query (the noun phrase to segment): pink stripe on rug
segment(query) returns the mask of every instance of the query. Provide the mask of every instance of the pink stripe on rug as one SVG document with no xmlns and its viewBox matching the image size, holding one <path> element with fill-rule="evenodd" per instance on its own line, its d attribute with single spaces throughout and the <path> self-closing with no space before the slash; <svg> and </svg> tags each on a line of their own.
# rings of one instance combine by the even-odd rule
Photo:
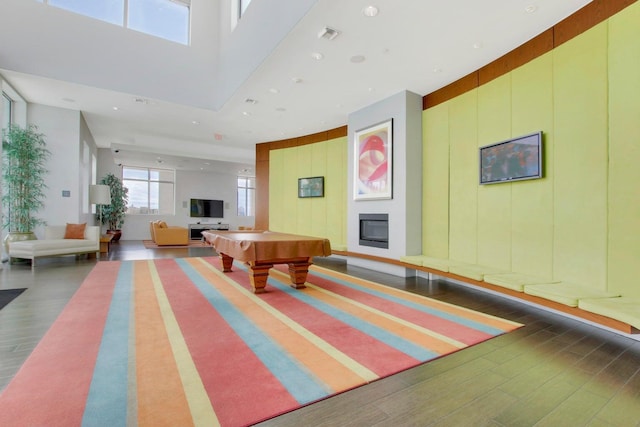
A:
<svg viewBox="0 0 640 427">
<path fill-rule="evenodd" d="M 184 337 L 219 420 L 222 425 L 240 425 L 248 419 L 256 419 L 265 418 L 265 412 L 274 416 L 298 405 L 294 399 L 216 311 L 202 294 L 192 285 L 190 280 L 175 262 L 169 258 L 156 261 L 165 290 L 171 302 L 174 314 L 183 332 Z M 202 269 L 195 263 L 191 264 L 214 281 L 222 281 L 215 274 Z M 256 398 L 256 404 L 249 403 Z"/>
<path fill-rule="evenodd" d="M 415 324 L 429 329 L 435 332 L 469 345 L 485 340 L 494 336 L 481 331 L 467 327 L 462 326 L 458 323 L 399 304 L 391 303 L 387 300 L 361 291 L 343 286 L 314 274 L 311 271 L 309 280 L 325 289 L 345 297 L 363 302 L 372 307 Z"/>
<path fill-rule="evenodd" d="M 0 424 L 7 426 L 33 426 L 64 427 L 80 425 L 89 389 L 106 319 L 111 301 L 120 263 L 116 262 L 99 262 L 88 276 L 85 282 L 90 284 L 81 287 L 72 298 L 59 317 L 38 345 L 38 349 L 31 354 L 14 379 L 5 389 L 0 396 Z"/>
</svg>

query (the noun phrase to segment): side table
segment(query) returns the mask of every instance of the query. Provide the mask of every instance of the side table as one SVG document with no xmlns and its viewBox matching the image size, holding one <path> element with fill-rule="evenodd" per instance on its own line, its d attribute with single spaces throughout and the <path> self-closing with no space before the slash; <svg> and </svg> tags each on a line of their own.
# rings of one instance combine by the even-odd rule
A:
<svg viewBox="0 0 640 427">
<path fill-rule="evenodd" d="M 100 240 L 100 253 L 107 253 L 108 255 L 110 244 L 114 236 L 113 234 L 108 234 L 104 235 L 101 235 Z"/>
</svg>

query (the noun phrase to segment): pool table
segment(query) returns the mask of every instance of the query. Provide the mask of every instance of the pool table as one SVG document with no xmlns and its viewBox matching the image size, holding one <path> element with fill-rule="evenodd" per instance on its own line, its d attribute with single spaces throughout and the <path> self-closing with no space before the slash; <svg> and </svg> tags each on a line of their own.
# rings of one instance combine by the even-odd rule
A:
<svg viewBox="0 0 640 427">
<path fill-rule="evenodd" d="M 331 256 L 331 248 L 329 239 L 266 231 L 222 231 L 211 230 L 201 232 L 207 244 L 212 245 L 221 258 L 224 272 L 230 272 L 234 259 L 245 262 L 249 268 L 249 274 L 254 293 L 264 293 L 270 269 L 276 264 L 288 264 L 292 287 L 297 289 L 304 288 L 308 272 L 308 267 L 312 264 L 311 260 L 315 256 Z"/>
</svg>

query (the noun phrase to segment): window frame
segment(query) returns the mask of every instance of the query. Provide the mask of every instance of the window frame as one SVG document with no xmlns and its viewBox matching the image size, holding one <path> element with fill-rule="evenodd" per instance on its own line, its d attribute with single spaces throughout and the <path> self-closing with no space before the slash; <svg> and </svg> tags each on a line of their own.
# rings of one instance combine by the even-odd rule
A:
<svg viewBox="0 0 640 427">
<path fill-rule="evenodd" d="M 176 209 L 175 203 L 176 197 L 176 173 L 175 169 L 135 166 L 122 165 L 122 178 L 123 184 L 127 181 L 146 183 L 146 196 L 147 206 L 146 204 L 147 213 L 135 212 L 130 212 L 128 205 L 125 213 L 129 215 L 176 215 Z M 157 212 L 152 212 L 151 203 L 152 198 L 151 191 L 151 183 L 160 184 L 170 184 L 172 189 L 171 206 L 170 213 L 164 213 L 160 205 L 160 198 L 158 201 L 158 205 Z M 133 178 L 125 178 L 126 169 L 138 171 L 146 171 L 147 175 L 147 179 Z M 152 179 L 152 172 L 156 171 L 160 177 L 163 173 L 170 172 L 172 176 L 172 180 L 171 181 L 164 179 Z M 129 190 L 129 203 L 132 203 L 132 188 L 128 186 Z"/>
<path fill-rule="evenodd" d="M 2 91 L 2 100 L 3 104 L 2 115 L 2 121 L 3 121 L 1 129 L 5 129 L 13 123 L 13 105 L 14 101 L 6 92 Z"/>
<path fill-rule="evenodd" d="M 171 38 L 165 35 L 159 35 L 153 32 L 148 32 L 143 29 L 130 27 L 129 23 L 130 15 L 130 0 L 122 0 L 122 21 L 113 20 L 109 20 L 107 16 L 96 16 L 76 10 L 72 7 L 65 7 L 62 5 L 51 4 L 51 0 L 38 0 L 48 6 L 53 7 L 93 19 L 96 19 L 110 24 L 115 25 L 165 40 L 189 46 L 191 45 L 191 35 L 192 15 L 191 0 L 154 0 L 166 3 L 170 3 L 179 6 L 183 6 L 187 9 L 186 18 L 187 16 L 186 27 L 186 40 Z"/>
<path fill-rule="evenodd" d="M 236 183 L 237 183 L 236 196 L 236 212 L 237 216 L 242 217 L 255 217 L 255 198 L 256 182 L 255 176 L 237 176 Z M 245 190 L 244 205 L 246 208 L 246 212 L 243 214 L 240 213 L 240 190 Z M 240 186 L 240 180 L 244 180 L 245 184 L 244 186 Z M 250 204 L 249 195 L 250 191 L 251 189 L 252 199 Z M 248 210 L 251 210 L 250 215 Z"/>
</svg>

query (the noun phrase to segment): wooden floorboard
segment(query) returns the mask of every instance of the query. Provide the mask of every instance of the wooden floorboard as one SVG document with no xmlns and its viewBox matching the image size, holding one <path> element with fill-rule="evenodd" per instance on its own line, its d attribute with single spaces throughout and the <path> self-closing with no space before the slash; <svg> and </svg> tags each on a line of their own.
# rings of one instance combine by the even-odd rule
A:
<svg viewBox="0 0 640 427">
<path fill-rule="evenodd" d="M 431 281 L 421 278 L 401 278 L 346 265 L 342 259 L 316 259 L 317 263 L 326 267 L 525 324 L 523 328 L 420 366 L 324 400 L 264 422 L 262 426 L 560 426 L 640 426 L 640 341 L 527 305 L 441 280 Z M 28 265 L 6 265 L 0 272 L 0 289 L 27 287 L 25 292 L 0 311 L 0 388 L 4 388 L 57 317 L 97 261 L 102 260 L 146 259 L 214 255 L 212 248 L 145 249 L 141 242 L 123 241 L 111 245 L 111 252 L 98 260 L 85 258 L 66 257 L 43 259 L 33 272 Z"/>
</svg>

